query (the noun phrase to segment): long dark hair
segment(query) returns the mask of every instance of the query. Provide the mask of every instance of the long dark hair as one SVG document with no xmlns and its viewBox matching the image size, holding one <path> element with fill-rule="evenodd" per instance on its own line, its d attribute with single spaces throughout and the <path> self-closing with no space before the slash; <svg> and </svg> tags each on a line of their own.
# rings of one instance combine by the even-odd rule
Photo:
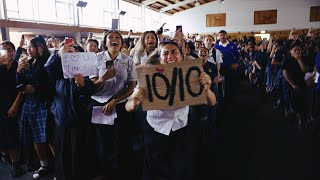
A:
<svg viewBox="0 0 320 180">
<path fill-rule="evenodd" d="M 35 47 L 36 51 L 36 57 L 37 55 L 36 59 L 42 59 L 45 64 L 46 62 L 50 56 L 51 55 L 49 50 L 44 39 L 41 35 L 37 35 L 37 36 L 33 38 L 30 40 L 30 44 L 34 47 Z M 38 49 L 40 46 L 43 50 L 43 53 L 41 57 L 39 53 L 38 54 Z"/>
<path fill-rule="evenodd" d="M 151 33 L 152 34 L 156 37 L 156 46 L 158 46 L 158 37 L 156 33 L 154 32 L 156 31 L 145 31 L 141 36 L 143 47 L 146 48 L 144 42 L 147 34 Z"/>
<path fill-rule="evenodd" d="M 156 38 L 156 45 L 155 49 L 157 48 L 158 44 L 158 37 L 156 33 L 154 32 L 156 31 L 145 31 L 140 37 L 138 42 L 136 44 L 134 48 L 134 56 L 138 57 L 139 61 L 140 60 L 142 52 L 146 49 L 146 47 L 144 43 L 145 39 L 147 34 L 149 33 L 153 34 Z M 150 56 L 152 54 L 151 52 Z"/>
</svg>

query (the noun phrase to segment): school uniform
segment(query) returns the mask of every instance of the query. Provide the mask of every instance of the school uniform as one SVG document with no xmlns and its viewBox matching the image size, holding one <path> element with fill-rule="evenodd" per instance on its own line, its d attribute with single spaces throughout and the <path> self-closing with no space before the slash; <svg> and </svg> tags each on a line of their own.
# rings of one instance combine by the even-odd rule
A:
<svg viewBox="0 0 320 180">
<path fill-rule="evenodd" d="M 87 111 L 86 106 L 93 89 L 92 81 L 87 76 L 85 79 L 85 83 L 84 87 L 80 88 L 75 84 L 74 79 L 64 79 L 62 69 L 61 60 L 56 51 L 55 53 L 51 55 L 46 64 L 45 67 L 48 74 L 50 83 L 54 84 L 54 97 L 50 109 L 56 124 L 54 133 L 55 135 L 54 143 L 55 149 L 55 168 L 54 173 L 56 178 L 60 180 L 71 180 L 76 179 L 83 180 L 92 179 L 94 176 L 94 163 L 95 143 L 91 126 L 91 114 Z"/>
<path fill-rule="evenodd" d="M 142 106 L 139 106 L 133 113 L 132 111 L 134 124 L 133 137 L 133 150 L 135 155 L 134 156 L 136 165 L 134 170 L 137 177 L 141 178 L 142 174 L 141 170 L 143 167 L 144 147 L 143 127 L 147 125 L 146 116 L 147 112 L 142 110 Z M 144 50 L 140 55 L 136 54 L 133 55 L 133 60 L 135 64 L 141 64 L 146 65 L 148 56 L 146 50 Z"/>
<path fill-rule="evenodd" d="M 269 54 L 265 51 L 263 50 L 262 52 L 261 50 L 257 52 L 254 58 L 254 60 L 256 60 L 261 67 L 263 69 L 259 70 L 258 77 L 259 84 L 263 85 L 266 79 L 267 71 L 266 73 L 267 66 L 269 62 L 268 59 L 269 61 Z"/>
<path fill-rule="evenodd" d="M 219 43 L 215 44 L 214 48 L 218 49 L 222 54 L 223 56 L 223 61 L 221 64 L 220 70 L 220 74 L 225 77 L 225 95 L 226 97 L 231 96 L 232 93 L 239 88 L 240 78 L 236 70 L 231 69 L 231 64 L 236 64 L 240 62 L 240 57 L 237 49 L 237 45 L 235 43 L 231 43 L 228 41 L 224 44 L 221 43 L 221 40 Z"/>
<path fill-rule="evenodd" d="M 219 62 L 219 64 L 223 63 L 222 55 L 220 51 L 221 50 L 216 49 L 215 50 L 213 46 L 209 51 L 209 57 L 208 61 L 214 64 L 218 64 Z"/>
<path fill-rule="evenodd" d="M 209 106 L 204 104 L 202 105 L 190 106 L 189 111 L 189 116 L 188 129 L 190 138 L 193 144 L 192 147 L 194 158 L 193 157 L 194 166 L 193 168 L 195 172 L 195 177 L 202 178 L 208 178 L 208 179 L 212 178 L 212 174 L 214 171 L 212 165 L 214 154 L 214 129 L 216 117 L 216 106 Z M 208 61 L 203 65 L 204 71 L 210 76 L 212 83 L 210 88 L 212 92 L 217 93 L 217 85 L 213 82 L 214 78 L 218 76 L 218 71 L 216 65 Z"/>
<path fill-rule="evenodd" d="M 316 57 L 316 61 L 315 59 L 316 62 L 315 62 L 317 74 L 318 74 L 317 83 L 316 89 L 319 91 L 320 91 L 320 75 L 319 77 L 320 69 L 320 53 L 319 51 Z"/>
<path fill-rule="evenodd" d="M 48 80 L 48 76 L 46 71 L 44 67 L 44 61 L 46 60 L 40 59 L 36 60 L 32 59 L 28 61 L 29 65 L 29 69 L 24 70 L 21 74 L 17 74 L 16 77 L 17 86 L 19 86 L 21 91 L 23 90 L 24 86 L 30 84 L 34 86 L 36 90 L 34 94 L 26 94 L 24 102 L 22 106 L 22 110 L 19 123 L 19 129 L 21 141 L 23 144 L 42 143 L 47 142 L 47 135 L 46 131 L 47 125 L 47 104 Z"/>
<path fill-rule="evenodd" d="M 299 63 L 290 55 L 286 55 L 284 59 L 282 67 L 282 69 L 287 71 L 289 77 L 293 82 L 294 84 L 300 88 L 300 92 L 295 92 L 294 90 L 288 82 L 284 79 L 283 84 L 283 88 L 285 103 L 286 101 L 287 106 L 291 107 L 295 112 L 305 114 L 307 111 L 307 105 L 308 105 L 306 101 L 306 84 L 304 79 L 305 75 L 305 74 L 300 67 Z"/>
<path fill-rule="evenodd" d="M 314 96 L 315 96 L 314 101 L 313 112 L 313 116 L 319 118 L 320 121 L 320 111 L 319 113 L 320 105 L 320 74 L 319 76 L 320 72 L 320 53 L 319 51 L 316 57 L 315 64 L 316 69 L 317 73 L 316 71 L 315 85 L 315 89 Z"/>
<path fill-rule="evenodd" d="M 144 50 L 140 55 L 139 57 L 139 55 L 134 53 L 133 55 L 133 59 L 132 57 L 134 63 L 137 64 L 146 64 L 148 56 L 146 50 Z"/>
<path fill-rule="evenodd" d="M 184 180 L 193 179 L 192 172 L 192 161 L 191 144 L 187 135 L 187 129 L 189 106 L 178 108 L 179 109 L 159 110 L 151 110 L 147 111 L 147 120 L 148 124 L 144 127 L 145 152 L 145 160 L 142 180 L 156 180 L 165 179 Z"/>
<path fill-rule="evenodd" d="M 246 58 L 245 56 L 246 60 L 246 64 L 247 68 L 246 68 L 248 73 L 252 73 L 253 69 L 253 65 L 252 65 L 254 58 L 256 54 L 256 53 L 255 51 L 251 52 L 250 51 L 246 52 Z M 252 53 L 251 58 L 250 57 L 250 53 Z"/>
<path fill-rule="evenodd" d="M 18 93 L 15 82 L 17 65 L 18 63 L 15 61 L 12 62 L 12 66 L 8 71 L 5 66 L 0 66 L 0 82 L 2 87 L 0 89 L 0 145 L 0 150 L 5 151 L 9 149 L 13 149 L 18 147 L 19 143 L 18 126 L 18 117 L 20 116 L 13 118 L 9 118 L 8 116 L 8 112 L 14 102 L 16 98 Z"/>
<path fill-rule="evenodd" d="M 115 111 L 117 117 L 109 119 L 108 123 L 104 124 L 95 124 L 97 147 L 97 154 L 100 174 L 104 175 L 113 179 L 122 179 L 130 177 L 130 166 L 133 164 L 129 161 L 132 157 L 132 137 L 133 125 L 132 116 L 125 109 L 126 98 L 117 103 Z M 105 81 L 103 88 L 91 96 L 93 100 L 93 106 L 103 106 L 117 95 L 121 91 L 126 88 L 129 82 L 133 81 L 137 81 L 137 77 L 133 60 L 128 56 L 120 52 L 118 56 L 113 61 L 113 65 L 116 71 L 116 76 Z M 97 54 L 97 59 L 95 73 L 94 77 L 102 76 L 106 70 L 106 61 L 112 61 L 108 52 L 106 51 Z"/>
</svg>

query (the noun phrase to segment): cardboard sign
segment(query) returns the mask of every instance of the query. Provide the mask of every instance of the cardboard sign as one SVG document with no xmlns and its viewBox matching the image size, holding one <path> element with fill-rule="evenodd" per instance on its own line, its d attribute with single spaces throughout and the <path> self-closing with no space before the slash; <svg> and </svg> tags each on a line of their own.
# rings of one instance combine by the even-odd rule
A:
<svg viewBox="0 0 320 180">
<path fill-rule="evenodd" d="M 145 96 L 143 100 L 142 105 L 143 110 L 156 110 L 171 109 L 180 108 L 189 105 L 193 105 L 206 104 L 207 102 L 205 91 L 203 86 L 200 84 L 199 79 L 200 74 L 203 70 L 202 63 L 200 60 L 191 60 L 182 62 L 162 65 L 150 65 L 140 66 L 135 69 L 137 73 L 139 81 L 139 86 L 142 87 L 145 93 Z"/>
<path fill-rule="evenodd" d="M 78 52 L 74 53 L 62 53 L 61 61 L 64 77 L 65 79 L 72 78 L 77 74 L 80 73 L 84 76 L 89 76 L 94 74 L 94 70 L 97 57 L 96 57 L 95 53 L 91 52 Z"/>
</svg>

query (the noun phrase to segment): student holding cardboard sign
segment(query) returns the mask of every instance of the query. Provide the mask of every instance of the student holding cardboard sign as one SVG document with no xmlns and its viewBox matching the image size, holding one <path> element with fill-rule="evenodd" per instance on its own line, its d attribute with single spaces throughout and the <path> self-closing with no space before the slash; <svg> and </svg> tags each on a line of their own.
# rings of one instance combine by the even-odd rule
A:
<svg viewBox="0 0 320 180">
<path fill-rule="evenodd" d="M 145 158 L 145 163 L 143 171 L 143 179 L 186 179 L 184 180 L 193 179 L 192 175 L 191 160 L 193 155 L 189 150 L 190 145 L 186 130 L 186 126 L 188 122 L 188 118 L 189 106 L 184 106 L 186 107 L 161 110 L 151 110 L 147 111 L 147 119 L 148 125 L 144 129 L 144 134 L 146 151 Z M 179 62 L 183 61 L 183 56 L 177 43 L 169 41 L 162 44 L 148 59 L 147 64 L 166 64 Z M 199 80 L 205 90 L 208 105 L 213 105 L 217 102 L 214 93 L 210 90 L 211 82 L 210 78 L 206 73 L 201 72 Z M 133 93 L 126 105 L 126 109 L 129 111 L 134 111 L 139 105 L 146 94 L 140 86 Z"/>
</svg>

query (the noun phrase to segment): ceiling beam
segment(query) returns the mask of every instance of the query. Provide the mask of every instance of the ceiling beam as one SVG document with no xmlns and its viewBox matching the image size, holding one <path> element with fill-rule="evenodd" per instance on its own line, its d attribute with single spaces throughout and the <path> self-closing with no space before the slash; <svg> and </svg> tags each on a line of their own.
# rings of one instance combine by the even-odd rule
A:
<svg viewBox="0 0 320 180">
<path fill-rule="evenodd" d="M 188 7 L 193 8 L 194 6 L 189 5 L 191 4 L 186 4 Z"/>
<path fill-rule="evenodd" d="M 157 1 L 158 0 L 146 0 L 141 3 L 145 5 L 146 5 L 146 6 L 153 3 Z"/>
<path fill-rule="evenodd" d="M 195 0 L 184 0 L 186 1 L 178 2 L 176 3 L 160 9 L 162 10 L 160 11 L 164 12 L 172 9 L 177 8 L 180 6 L 182 6 L 192 2 L 195 2 Z"/>
<path fill-rule="evenodd" d="M 176 3 L 169 0 L 163 0 L 171 4 L 175 4 Z"/>
<path fill-rule="evenodd" d="M 164 4 L 158 1 L 157 0 L 156 4 L 160 4 L 160 5 L 165 7 L 168 6 Z"/>
</svg>

